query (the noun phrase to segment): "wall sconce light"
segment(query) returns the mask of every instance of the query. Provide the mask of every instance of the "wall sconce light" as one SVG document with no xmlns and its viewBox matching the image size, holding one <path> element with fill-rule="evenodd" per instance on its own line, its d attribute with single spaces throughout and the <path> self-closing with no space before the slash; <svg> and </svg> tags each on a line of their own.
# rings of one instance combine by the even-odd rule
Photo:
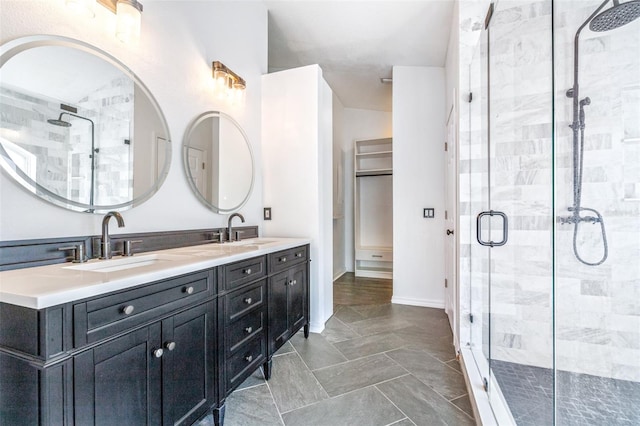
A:
<svg viewBox="0 0 640 426">
<path fill-rule="evenodd" d="M 214 61 L 212 64 L 212 72 L 216 91 L 219 95 L 221 97 L 227 96 L 233 103 L 241 101 L 246 87 L 246 81 L 219 61 Z"/>
<path fill-rule="evenodd" d="M 97 0 L 97 2 L 111 11 L 116 14 L 117 23 L 116 24 L 116 37 L 123 42 L 127 43 L 138 39 L 140 35 L 141 21 L 141 14 L 143 10 L 143 5 L 136 0 Z"/>
</svg>

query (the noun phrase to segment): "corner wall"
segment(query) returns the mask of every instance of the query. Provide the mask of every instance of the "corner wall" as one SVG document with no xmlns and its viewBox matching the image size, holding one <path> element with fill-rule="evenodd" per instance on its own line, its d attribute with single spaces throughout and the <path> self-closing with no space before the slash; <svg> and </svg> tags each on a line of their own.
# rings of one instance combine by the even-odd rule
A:
<svg viewBox="0 0 640 426">
<path fill-rule="evenodd" d="M 392 303 L 444 308 L 444 181 L 445 161 L 444 152 L 446 109 L 444 68 L 394 66 L 393 71 L 394 88 L 393 93 L 393 244 L 394 249 L 393 292 Z M 429 219 L 423 218 L 423 208 L 435 207 L 435 218 Z"/>
<path fill-rule="evenodd" d="M 217 1 L 213 2 L 169 1 L 145 3 L 139 44 L 123 44 L 114 37 L 115 16 L 102 6 L 96 4 L 96 18 L 82 19 L 70 13 L 62 0 L 3 1 L 0 10 L 0 41 L 4 43 L 20 37 L 37 34 L 49 34 L 80 39 L 114 56 L 131 69 L 149 89 L 158 102 L 167 120 L 172 142 L 172 159 L 168 177 L 157 194 L 141 205 L 123 213 L 127 225 L 117 233 L 125 233 L 219 227 L 225 226 L 227 217 L 215 214 L 200 203 L 189 187 L 182 165 L 182 139 L 189 122 L 202 112 L 214 110 L 228 113 L 243 127 L 252 145 L 256 170 L 256 179 L 251 197 L 241 210 L 249 224 L 262 225 L 261 136 L 261 75 L 267 71 L 267 14 L 265 6 L 260 2 Z M 28 193 L 5 174 L 0 173 L 0 241 L 99 234 L 102 216 L 73 212 L 51 205 Z M 221 61 L 247 80 L 246 103 L 241 107 L 232 107 L 214 96 L 210 63 L 215 60 Z"/>
</svg>

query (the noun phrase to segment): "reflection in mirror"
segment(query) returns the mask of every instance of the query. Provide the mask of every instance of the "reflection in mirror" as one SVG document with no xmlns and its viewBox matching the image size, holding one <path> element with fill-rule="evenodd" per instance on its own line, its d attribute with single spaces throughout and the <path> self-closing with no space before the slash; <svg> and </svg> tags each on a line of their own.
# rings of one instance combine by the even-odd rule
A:
<svg viewBox="0 0 640 426">
<path fill-rule="evenodd" d="M 253 157 L 249 141 L 241 127 L 229 116 L 220 112 L 207 112 L 197 117 L 191 124 L 187 130 L 183 144 L 183 157 L 185 170 L 189 182 L 196 196 L 208 207 L 217 213 L 228 213 L 239 209 L 245 204 L 249 197 L 253 186 L 254 176 Z"/>
<path fill-rule="evenodd" d="M 2 46 L 0 58 L 0 162 L 6 172 L 30 192 L 59 206 L 78 211 L 101 213 L 112 210 L 123 210 L 138 205 L 156 192 L 166 177 L 170 163 L 171 147 L 166 122 L 154 98 L 133 73 L 115 59 L 91 46 L 76 40 L 50 36 L 34 36 L 12 41 Z"/>
</svg>

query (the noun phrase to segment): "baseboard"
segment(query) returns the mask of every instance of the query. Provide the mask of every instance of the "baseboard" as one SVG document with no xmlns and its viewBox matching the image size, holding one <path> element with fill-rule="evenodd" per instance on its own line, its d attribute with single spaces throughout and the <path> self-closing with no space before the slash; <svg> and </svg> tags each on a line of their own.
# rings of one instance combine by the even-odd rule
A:
<svg viewBox="0 0 640 426">
<path fill-rule="evenodd" d="M 322 330 L 323 332 L 325 328 L 325 324 L 323 323 L 317 323 L 311 322 L 310 325 L 309 331 L 312 333 L 322 333 Z"/>
<path fill-rule="evenodd" d="M 439 300 L 420 299 L 406 298 L 392 296 L 391 303 L 398 304 L 416 306 L 434 308 L 444 309 L 444 302 Z"/>
<path fill-rule="evenodd" d="M 345 269 L 343 269 L 334 274 L 333 281 L 335 281 L 344 275 L 348 271 Z"/>
</svg>

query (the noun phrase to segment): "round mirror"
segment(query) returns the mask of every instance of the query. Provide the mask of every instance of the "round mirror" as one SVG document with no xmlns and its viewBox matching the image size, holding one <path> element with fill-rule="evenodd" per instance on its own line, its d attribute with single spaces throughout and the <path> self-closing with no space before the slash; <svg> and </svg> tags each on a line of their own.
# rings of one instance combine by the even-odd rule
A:
<svg viewBox="0 0 640 426">
<path fill-rule="evenodd" d="M 208 207 L 217 213 L 227 213 L 240 209 L 249 198 L 254 183 L 254 172 L 253 157 L 250 144 L 246 135 L 240 126 L 229 116 L 220 112 L 206 112 L 195 119 L 187 129 L 183 143 L 183 157 L 185 170 L 189 183 L 197 197 Z"/>
<path fill-rule="evenodd" d="M 90 45 L 73 39 L 51 36 L 33 36 L 12 41 L 3 45 L 0 51 L 0 163 L 5 171 L 31 193 L 61 207 L 76 211 L 102 213 L 112 210 L 123 210 L 136 206 L 153 195 L 165 180 L 170 165 L 171 147 L 168 127 L 158 104 L 145 86 L 129 69 L 114 58 Z"/>
</svg>

